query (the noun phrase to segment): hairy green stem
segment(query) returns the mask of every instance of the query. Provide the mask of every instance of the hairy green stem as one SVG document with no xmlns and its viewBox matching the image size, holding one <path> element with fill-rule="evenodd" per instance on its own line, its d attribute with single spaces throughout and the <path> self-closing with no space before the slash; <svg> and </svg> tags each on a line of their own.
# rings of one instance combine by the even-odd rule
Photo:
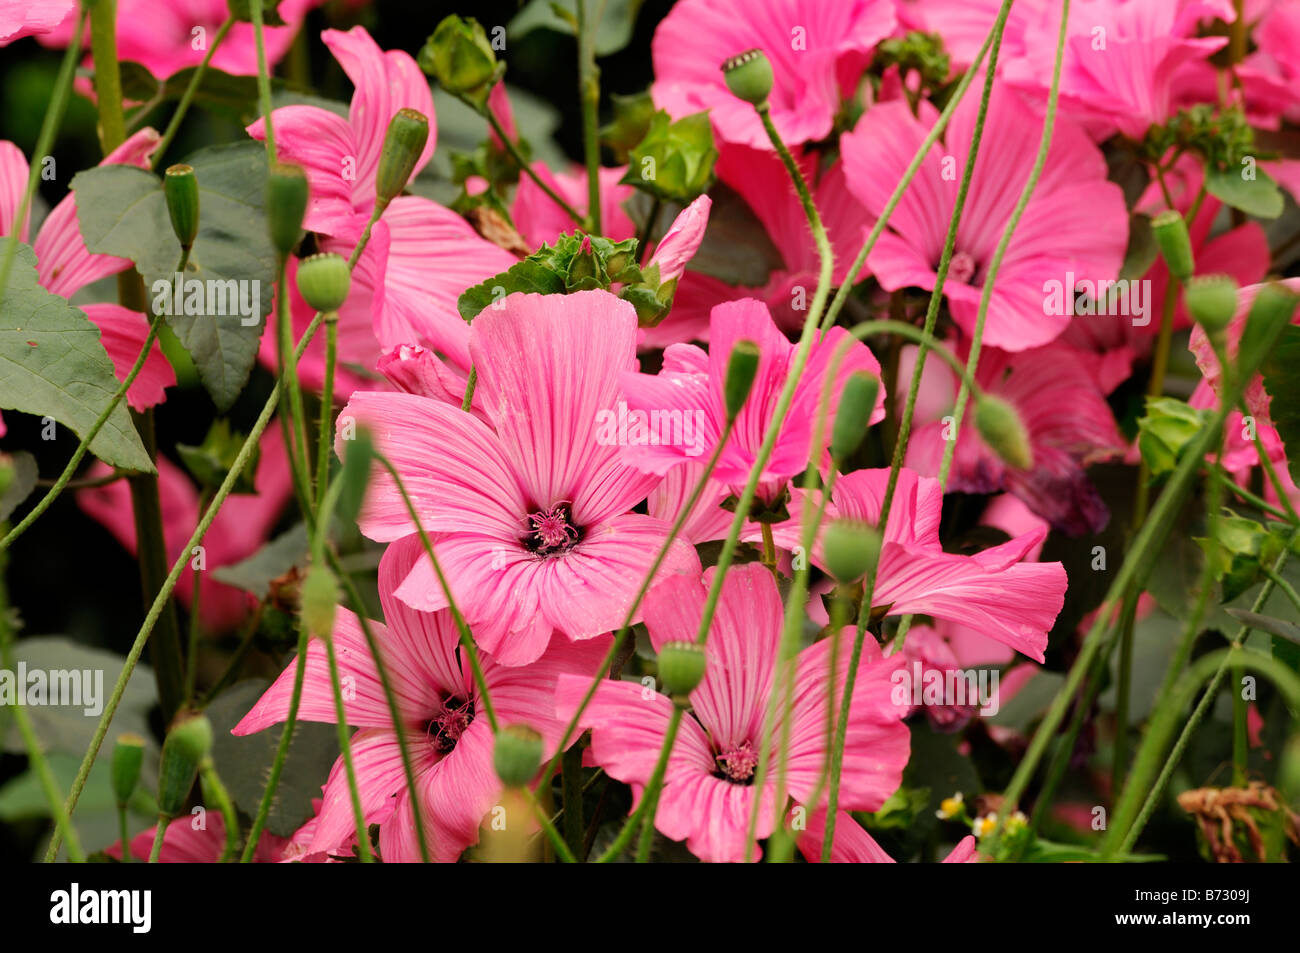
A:
<svg viewBox="0 0 1300 953">
<path fill-rule="evenodd" d="M 235 22 L 233 16 L 228 16 L 222 23 L 209 44 L 204 56 L 192 75 L 154 153 L 151 167 L 156 168 L 170 146 L 176 135 L 201 82 L 213 56 L 224 40 Z"/>
</svg>

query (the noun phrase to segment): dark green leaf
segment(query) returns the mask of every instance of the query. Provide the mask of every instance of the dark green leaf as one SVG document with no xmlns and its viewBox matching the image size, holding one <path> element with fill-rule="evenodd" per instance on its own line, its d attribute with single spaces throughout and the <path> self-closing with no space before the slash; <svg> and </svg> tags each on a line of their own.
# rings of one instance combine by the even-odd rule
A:
<svg viewBox="0 0 1300 953">
<path fill-rule="evenodd" d="M 1284 205 L 1283 196 L 1272 178 L 1262 170 L 1255 169 L 1254 178 L 1244 178 L 1242 171 L 1235 168 L 1223 170 L 1211 168 L 1206 173 L 1205 186 L 1207 191 L 1222 202 L 1247 214 L 1266 219 L 1276 218 L 1282 213 Z"/>
</svg>

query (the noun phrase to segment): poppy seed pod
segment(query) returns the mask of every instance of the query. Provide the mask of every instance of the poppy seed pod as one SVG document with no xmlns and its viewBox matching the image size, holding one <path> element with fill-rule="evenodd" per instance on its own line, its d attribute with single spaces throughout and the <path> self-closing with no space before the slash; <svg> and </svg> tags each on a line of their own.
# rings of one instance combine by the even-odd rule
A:
<svg viewBox="0 0 1300 953">
<path fill-rule="evenodd" d="M 164 175 L 164 193 L 168 211 L 174 232 L 183 249 L 190 250 L 197 235 L 199 220 L 199 193 L 194 169 L 190 165 L 178 164 L 168 168 Z"/>
<path fill-rule="evenodd" d="M 302 260 L 299 264 L 296 280 L 298 289 L 305 302 L 313 309 L 322 313 L 336 312 L 347 299 L 350 286 L 350 269 L 345 258 L 335 253 L 320 253 Z"/>
<path fill-rule="evenodd" d="M 729 356 L 724 387 L 724 400 L 728 420 L 734 420 L 748 399 L 758 368 L 760 353 L 756 343 L 746 338 L 736 342 Z"/>
<path fill-rule="evenodd" d="M 762 50 L 752 49 L 726 59 L 721 66 L 727 87 L 736 97 L 756 106 L 765 104 L 772 90 L 774 78 L 771 63 Z"/>
<path fill-rule="evenodd" d="M 300 592 L 302 619 L 309 633 L 321 636 L 328 636 L 333 630 L 338 594 L 335 579 L 327 567 L 320 565 L 312 565 L 308 570 L 302 584 Z"/>
<path fill-rule="evenodd" d="M 1221 334 L 1236 312 L 1238 286 L 1234 279 L 1225 275 L 1213 275 L 1205 277 L 1194 277 L 1186 284 L 1185 299 L 1188 310 L 1196 322 L 1202 326 L 1209 335 Z"/>
<path fill-rule="evenodd" d="M 865 371 L 857 371 L 849 376 L 842 390 L 832 429 L 831 449 L 833 460 L 842 461 L 854 452 L 860 445 L 865 436 L 879 393 L 880 381 L 877 376 Z"/>
<path fill-rule="evenodd" d="M 666 644 L 660 649 L 658 659 L 659 676 L 666 693 L 675 698 L 684 698 L 700 684 L 707 666 L 706 647 L 695 642 L 675 641 Z"/>
<path fill-rule="evenodd" d="M 1017 469 L 1029 469 L 1033 464 L 1033 456 L 1029 436 L 1017 411 L 1008 401 L 986 393 L 977 398 L 974 417 L 976 429 L 985 443 L 992 449 L 1003 462 Z"/>
<path fill-rule="evenodd" d="M 274 247 L 280 256 L 287 256 L 298 242 L 302 232 L 302 224 L 309 197 L 309 187 L 305 172 L 302 167 L 294 164 L 276 162 L 269 169 L 267 183 L 267 214 L 268 230 Z"/>
<path fill-rule="evenodd" d="M 869 524 L 853 520 L 841 519 L 832 521 L 827 525 L 823 538 L 823 551 L 826 568 L 836 580 L 842 583 L 852 582 L 875 572 L 882 545 L 882 537 L 879 530 Z"/>
<path fill-rule="evenodd" d="M 170 819 L 184 812 L 187 799 L 203 759 L 211 749 L 213 734 L 212 726 L 205 715 L 190 713 L 173 723 L 163 744 L 159 770 L 158 805 L 160 814 Z"/>
<path fill-rule="evenodd" d="M 401 193 L 405 188 L 428 141 L 429 131 L 428 118 L 414 109 L 404 108 L 394 114 L 389 124 L 383 143 L 376 176 L 376 196 L 379 203 L 386 204 Z"/>
<path fill-rule="evenodd" d="M 506 786 L 514 788 L 523 787 L 536 775 L 540 767 L 543 751 L 543 738 L 534 728 L 524 724 L 513 724 L 503 728 L 497 733 L 494 746 L 494 765 L 497 775 Z"/>
<path fill-rule="evenodd" d="M 119 807 L 124 807 L 136 789 L 141 772 L 145 744 L 143 738 L 133 733 L 125 733 L 117 738 L 112 754 L 110 773 L 112 785 L 116 802 Z"/>
<path fill-rule="evenodd" d="M 1176 210 L 1170 209 L 1154 217 L 1151 224 L 1153 236 L 1172 276 L 1180 282 L 1186 282 L 1194 272 L 1194 258 L 1187 226 L 1182 216 Z"/>
</svg>

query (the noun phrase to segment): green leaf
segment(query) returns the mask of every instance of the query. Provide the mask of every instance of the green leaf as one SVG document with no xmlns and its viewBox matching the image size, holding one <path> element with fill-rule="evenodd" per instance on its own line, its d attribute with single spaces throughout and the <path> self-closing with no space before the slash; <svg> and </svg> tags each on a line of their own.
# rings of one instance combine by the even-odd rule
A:
<svg viewBox="0 0 1300 953">
<path fill-rule="evenodd" d="M 234 76 L 209 66 L 204 72 L 191 102 L 218 115 L 243 125 L 251 123 L 259 116 L 257 76 Z M 142 102 L 166 102 L 179 100 L 188 88 L 198 67 L 187 67 L 161 82 L 145 67 L 135 62 L 122 62 L 121 67 L 121 79 L 124 99 Z"/>
<path fill-rule="evenodd" d="M 508 271 L 469 288 L 458 298 L 458 309 L 463 319 L 469 322 L 482 310 L 505 296 L 516 292 L 548 294 L 561 294 L 565 292 L 564 277 L 546 265 L 526 259 L 511 267 Z"/>
<path fill-rule="evenodd" d="M 1266 358 L 1261 368 L 1265 390 L 1270 396 L 1270 416 L 1287 451 L 1287 461 L 1293 480 L 1300 481 L 1300 326 L 1290 325 L 1284 329 Z"/>
<path fill-rule="evenodd" d="M 218 581 L 251 593 L 260 599 L 267 595 L 272 581 L 296 566 L 306 567 L 309 543 L 305 527 L 299 523 L 267 543 L 250 556 L 235 564 L 219 567 L 213 570 L 213 577 Z"/>
<path fill-rule="evenodd" d="M 18 244 L 7 288 L 0 303 L 0 407 L 53 418 L 83 437 L 110 403 L 119 386 L 112 363 L 100 340 L 100 331 L 82 311 L 38 285 L 35 254 L 28 245 Z M 151 473 L 156 470 L 133 425 L 124 400 L 113 410 L 88 449 L 103 461 L 117 467 Z"/>
<path fill-rule="evenodd" d="M 575 35 L 576 18 L 571 0 L 559 4 L 550 0 L 531 0 L 507 25 L 507 36 L 515 42 L 537 29 L 546 29 L 570 36 Z M 596 27 L 594 49 L 597 56 L 606 56 L 625 48 L 631 39 L 642 0 L 610 0 L 605 5 L 588 5 L 588 12 L 603 6 L 604 13 Z"/>
<path fill-rule="evenodd" d="M 1226 204 L 1255 217 L 1271 219 L 1280 216 L 1284 207 L 1283 197 L 1274 180 L 1263 170 L 1255 169 L 1253 178 L 1244 178 L 1242 172 L 1234 168 L 1223 170 L 1211 167 L 1207 171 L 1205 181 L 1206 191 Z"/>
<path fill-rule="evenodd" d="M 195 169 L 200 194 L 200 226 L 185 276 L 181 310 L 188 313 L 167 314 L 167 322 L 194 361 L 202 382 L 221 412 L 229 409 L 244 386 L 255 361 L 264 318 L 271 308 L 276 258 L 267 233 L 264 212 L 266 161 L 262 144 L 248 142 L 204 148 L 186 160 Z M 180 254 L 179 244 L 172 233 L 159 178 L 136 167 L 115 165 L 94 168 L 77 174 L 73 180 L 82 235 L 91 252 L 113 254 L 131 259 L 144 276 L 152 308 L 174 311 L 170 286 Z M 231 292 L 251 300 L 257 321 L 245 326 L 239 303 L 228 300 Z M 197 302 L 189 296 L 196 288 L 203 295 Z"/>
<path fill-rule="evenodd" d="M 20 451 L 9 456 L 6 462 L 12 473 L 8 484 L 0 496 L 0 521 L 7 520 L 17 506 L 27 498 L 35 487 L 39 473 L 37 464 L 32 454 L 25 451 Z"/>
</svg>

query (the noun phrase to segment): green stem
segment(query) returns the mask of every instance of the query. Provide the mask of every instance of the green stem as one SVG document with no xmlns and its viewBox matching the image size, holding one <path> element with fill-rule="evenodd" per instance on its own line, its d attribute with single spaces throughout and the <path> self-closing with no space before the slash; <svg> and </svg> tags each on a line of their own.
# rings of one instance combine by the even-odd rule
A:
<svg viewBox="0 0 1300 953">
<path fill-rule="evenodd" d="M 89 0 L 91 27 L 91 46 L 94 68 L 94 84 L 99 121 L 99 136 L 103 153 L 107 155 L 123 143 L 126 136 L 122 90 L 116 40 L 117 0 Z"/>
<path fill-rule="evenodd" d="M 333 401 L 334 378 L 336 370 L 338 334 L 338 312 L 334 311 L 324 315 L 326 338 L 326 349 L 325 368 L 322 388 L 317 451 L 315 500 L 318 507 L 322 506 L 329 484 L 330 456 L 334 426 Z M 319 512 L 315 522 L 320 523 Z"/>
<path fill-rule="evenodd" d="M 576 856 L 582 852 L 585 832 L 585 826 L 583 804 L 582 765 L 582 751 L 575 745 L 563 754 L 562 767 L 562 795 L 564 831 L 564 839 Z"/>
<path fill-rule="evenodd" d="M 151 864 L 158 863 L 163 845 L 166 831 L 172 819 L 164 815 L 159 815 L 155 830 L 155 834 L 150 853 L 147 862 Z"/>
<path fill-rule="evenodd" d="M 581 228 L 589 232 L 594 230 L 590 221 L 550 187 L 531 166 L 513 141 L 506 133 L 499 120 L 491 110 L 485 108 L 482 113 L 507 151 L 515 161 L 522 173 L 532 179 L 537 186 Z M 599 211 L 599 201 L 596 206 Z"/>
<path fill-rule="evenodd" d="M 272 102 L 270 92 L 270 81 L 264 42 L 264 29 L 263 0 L 249 0 L 249 10 L 253 25 L 258 67 L 257 78 L 260 107 L 264 117 L 265 137 L 269 157 L 273 162 L 277 157 L 277 152 L 272 120 Z"/>
<path fill-rule="evenodd" d="M 121 849 L 122 863 L 132 863 L 130 844 L 128 814 L 127 804 L 119 804 L 117 808 Z M 51 804 L 57 804 L 61 810 L 63 804 L 59 798 L 59 793 L 56 787 Z"/>
<path fill-rule="evenodd" d="M 336 652 L 332 633 L 319 633 L 325 644 L 336 715 L 336 732 L 345 770 L 349 793 L 352 803 L 357 836 L 358 853 L 361 863 L 370 863 L 374 860 L 367 832 L 367 827 L 357 782 L 350 741 L 348 722 L 343 697 Z M 305 669 L 305 658 L 303 658 L 300 670 Z"/>
<path fill-rule="evenodd" d="M 644 862 L 648 859 L 649 845 L 652 840 L 659 794 L 667 766 L 683 714 L 683 707 L 674 704 L 665 733 L 663 745 L 638 807 L 628 818 L 616 839 L 604 853 L 597 859 L 596 863 L 609 863 L 618 858 L 630 843 L 638 828 L 642 828 L 642 836 L 638 843 L 637 862 Z"/>
<path fill-rule="evenodd" d="M 195 697 L 197 677 L 197 660 L 200 641 L 201 575 L 200 570 L 195 570 L 192 582 L 192 592 L 189 610 L 187 650 L 185 656 L 185 674 L 183 704 L 190 705 Z M 211 501 L 210 492 L 205 491 L 200 500 L 199 512 L 204 511 Z"/>
<path fill-rule="evenodd" d="M 600 167 L 600 148 L 598 131 L 599 83 L 600 72 L 595 62 L 594 40 L 600 17 L 589 23 L 586 16 L 587 0 L 576 0 L 577 30 L 579 69 L 579 90 L 583 123 L 584 153 L 588 187 L 588 218 L 591 233 L 600 234 L 602 230 L 599 171 Z"/>
<path fill-rule="evenodd" d="M 201 787 L 205 799 L 214 801 L 222 817 L 225 830 L 225 844 L 217 862 L 226 863 L 232 859 L 239 847 L 240 833 L 239 818 L 226 788 L 220 779 L 211 756 L 204 758 L 200 768 L 200 777 Z"/>
<path fill-rule="evenodd" d="M 228 16 L 218 29 L 207 49 L 202 60 L 192 75 L 184 92 L 153 155 L 152 167 L 156 168 L 170 146 L 176 135 L 201 82 L 213 56 L 235 23 L 233 16 Z M 268 118 L 267 125 L 271 124 Z"/>
</svg>

